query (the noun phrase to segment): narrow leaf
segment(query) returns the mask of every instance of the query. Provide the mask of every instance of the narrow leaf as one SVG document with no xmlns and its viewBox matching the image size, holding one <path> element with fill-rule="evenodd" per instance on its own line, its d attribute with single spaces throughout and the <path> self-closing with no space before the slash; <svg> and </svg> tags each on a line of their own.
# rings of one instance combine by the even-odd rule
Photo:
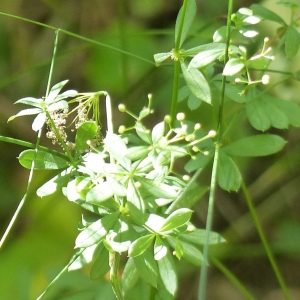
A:
<svg viewBox="0 0 300 300">
<path fill-rule="evenodd" d="M 255 15 L 260 17 L 260 18 L 276 22 L 284 26 L 286 25 L 285 21 L 282 18 L 272 11 L 260 5 L 256 4 L 252 4 L 250 7 L 254 14 Z"/>
<path fill-rule="evenodd" d="M 226 153 L 231 155 L 255 157 L 258 156 L 265 156 L 273 154 L 281 150 L 284 146 L 286 142 L 284 139 L 277 135 L 269 134 L 261 134 L 259 135 L 255 135 L 238 140 L 224 147 L 223 149 Z"/>
<path fill-rule="evenodd" d="M 157 66 L 158 66 L 163 62 L 169 58 L 171 57 L 171 53 L 169 52 L 165 53 L 160 53 L 154 54 L 154 60 Z"/>
<path fill-rule="evenodd" d="M 175 44 L 179 44 L 179 48 L 181 48 L 181 46 L 186 38 L 187 35 L 196 14 L 196 9 L 197 9 L 195 0 L 187 0 L 184 2 L 187 2 L 186 6 L 186 10 L 184 12 L 184 4 L 181 8 L 179 12 L 176 20 L 175 31 Z M 179 32 L 181 28 L 181 36 L 179 36 Z M 180 38 L 180 41 L 177 40 Z"/>
<path fill-rule="evenodd" d="M 174 229 L 183 225 L 189 221 L 191 217 L 192 213 L 192 210 L 186 208 L 182 208 L 175 211 L 168 216 L 160 230 L 160 232 L 168 231 Z"/>
<path fill-rule="evenodd" d="M 37 170 L 43 170 L 60 169 L 65 168 L 69 166 L 69 162 L 61 157 L 55 155 L 50 153 L 39 150 L 37 153 L 33 149 L 29 149 L 22 152 L 21 153 L 18 159 L 21 165 L 26 168 L 29 169 L 31 168 L 32 162 L 35 156 L 35 160 L 34 169 Z"/>
<path fill-rule="evenodd" d="M 197 69 L 202 68 L 213 62 L 223 56 L 225 52 L 225 46 L 224 49 L 214 49 L 203 51 L 199 53 L 193 58 L 189 64 L 188 69 L 192 68 L 196 68 Z"/>
<path fill-rule="evenodd" d="M 99 280 L 101 278 L 110 270 L 109 261 L 109 253 L 107 249 L 103 246 L 91 269 L 90 274 L 91 279 L 95 280 Z M 102 245 L 104 244 L 102 243 L 101 243 Z"/>
<path fill-rule="evenodd" d="M 154 144 L 158 143 L 160 139 L 164 136 L 165 128 L 165 122 L 161 122 L 154 126 L 154 127 L 152 131 L 152 140 L 153 144 Z"/>
<path fill-rule="evenodd" d="M 40 108 L 43 106 L 41 104 L 44 100 L 41 98 L 26 97 L 21 99 L 20 99 L 15 102 L 14 104 L 16 104 L 20 103 L 28 105 L 33 106 Z"/>
<path fill-rule="evenodd" d="M 102 218 L 102 219 L 98 220 L 93 223 L 88 227 L 85 229 L 77 236 L 75 244 L 75 248 L 84 247 L 88 247 L 93 245 L 101 241 L 105 236 L 108 232 L 110 230 L 113 228 L 117 220 L 119 213 L 120 212 L 116 212 Z"/>
<path fill-rule="evenodd" d="M 127 262 L 124 269 L 122 276 L 122 285 L 124 292 L 125 292 L 131 289 L 136 283 L 139 278 L 140 277 L 136 267 L 135 266 L 133 259 L 133 258 L 130 257 Z"/>
<path fill-rule="evenodd" d="M 177 286 L 178 284 L 177 280 L 177 276 L 173 259 L 171 255 L 168 250 L 167 256 L 166 254 L 162 259 L 161 259 L 157 261 L 159 270 L 159 273 L 162 280 L 164 286 L 168 292 L 170 294 L 174 296 L 177 290 Z"/>
<path fill-rule="evenodd" d="M 46 114 L 44 113 L 39 113 L 34 120 L 32 124 L 32 128 L 34 131 L 38 131 L 39 130 L 43 127 L 45 123 L 47 118 L 46 119 Z"/>
<path fill-rule="evenodd" d="M 58 83 L 53 86 L 50 91 L 45 100 L 46 103 L 49 104 L 50 104 L 55 101 L 55 99 L 59 93 L 60 91 L 63 87 L 68 81 L 69 80 L 65 80 L 63 81 Z"/>
<path fill-rule="evenodd" d="M 151 244 L 155 236 L 154 234 L 150 234 L 141 237 L 134 241 L 130 246 L 128 251 L 128 255 L 129 257 L 133 257 L 138 256 L 144 253 L 146 250 Z"/>
<path fill-rule="evenodd" d="M 137 270 L 141 278 L 147 283 L 156 288 L 157 287 L 158 275 L 158 269 L 157 264 L 153 257 L 153 253 L 152 253 L 148 250 L 141 255 L 133 257 L 134 263 Z"/>
<path fill-rule="evenodd" d="M 32 115 L 37 114 L 41 112 L 41 109 L 39 108 L 28 108 L 30 109 L 26 109 L 22 110 L 15 115 L 11 116 L 8 120 L 8 122 L 9 122 L 16 118 L 17 117 L 28 115 Z"/>
<path fill-rule="evenodd" d="M 157 236 L 155 241 L 154 248 L 154 258 L 155 260 L 159 260 L 163 258 L 166 254 L 167 256 L 168 249 L 166 245 L 163 241 L 159 236 Z"/>
<path fill-rule="evenodd" d="M 54 104 L 49 105 L 48 110 L 48 111 L 53 112 L 51 111 L 56 111 L 68 109 L 68 105 L 67 101 L 61 100 L 61 101 L 53 103 Z"/>
<path fill-rule="evenodd" d="M 202 100 L 210 104 L 211 104 L 211 94 L 209 85 L 206 79 L 202 73 L 197 69 L 192 68 L 190 69 L 187 68 L 184 62 L 181 62 L 181 66 L 183 74 L 184 77 L 186 82 L 193 94 L 201 100 Z"/>
</svg>

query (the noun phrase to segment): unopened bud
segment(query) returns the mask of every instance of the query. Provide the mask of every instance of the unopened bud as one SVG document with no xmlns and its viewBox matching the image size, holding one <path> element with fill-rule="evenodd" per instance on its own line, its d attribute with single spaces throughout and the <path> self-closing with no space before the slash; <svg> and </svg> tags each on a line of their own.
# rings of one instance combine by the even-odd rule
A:
<svg viewBox="0 0 300 300">
<path fill-rule="evenodd" d="M 264 76 L 263 74 L 262 81 L 261 80 L 262 84 L 266 85 L 267 84 L 268 84 L 270 79 L 269 75 L 265 74 Z"/>
<path fill-rule="evenodd" d="M 118 130 L 119 133 L 122 134 L 126 131 L 126 127 L 123 125 L 121 125 Z"/>
<path fill-rule="evenodd" d="M 120 112 L 125 112 L 126 110 L 126 106 L 124 104 L 120 104 L 119 103 L 118 108 Z"/>
<path fill-rule="evenodd" d="M 185 114 L 183 113 L 179 113 L 176 115 L 176 119 L 179 121 L 183 121 L 185 118 Z"/>
<path fill-rule="evenodd" d="M 215 130 L 212 130 L 208 132 L 208 137 L 215 137 L 217 134 Z"/>
</svg>

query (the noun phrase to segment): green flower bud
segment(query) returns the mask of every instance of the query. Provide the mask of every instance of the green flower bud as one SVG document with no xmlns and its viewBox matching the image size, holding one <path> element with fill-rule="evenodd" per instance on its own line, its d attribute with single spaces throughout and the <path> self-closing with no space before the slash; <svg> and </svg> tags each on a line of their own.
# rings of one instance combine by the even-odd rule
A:
<svg viewBox="0 0 300 300">
<path fill-rule="evenodd" d="M 123 104 L 119 104 L 118 107 L 119 111 L 122 112 L 126 112 L 126 106 Z"/>
</svg>

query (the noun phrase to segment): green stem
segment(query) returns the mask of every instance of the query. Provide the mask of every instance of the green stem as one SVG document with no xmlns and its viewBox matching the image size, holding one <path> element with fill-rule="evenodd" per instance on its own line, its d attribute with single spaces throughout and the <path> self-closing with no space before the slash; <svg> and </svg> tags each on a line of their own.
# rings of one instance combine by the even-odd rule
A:
<svg viewBox="0 0 300 300">
<path fill-rule="evenodd" d="M 148 63 L 154 65 L 155 65 L 155 62 L 144 58 L 126 51 L 117 48 L 97 41 L 92 39 L 81 36 L 73 33 L 69 31 L 52 26 L 39 22 L 25 18 L 18 16 L 2 12 L 0 12 L 0 16 L 1 15 L 13 18 L 20 20 L 38 25 L 52 30 L 60 30 L 60 32 L 73 37 L 87 42 L 92 43 L 105 48 L 127 55 Z"/>
<path fill-rule="evenodd" d="M 120 285 L 118 273 L 119 267 L 120 258 L 120 254 L 116 252 L 111 252 L 109 253 L 110 259 L 110 268 L 111 266 L 110 274 L 110 278 L 112 285 L 113 290 L 118 300 L 124 300 Z"/>
<path fill-rule="evenodd" d="M 210 257 L 210 258 L 212 262 L 228 279 L 233 283 L 235 287 L 237 287 L 240 291 L 247 299 L 252 300 L 256 300 L 256 299 L 244 286 L 235 275 L 228 270 L 218 259 Z"/>
<path fill-rule="evenodd" d="M 180 45 L 181 38 L 183 29 L 185 16 L 187 7 L 188 0 L 184 0 L 182 8 L 182 13 L 178 31 L 176 40 L 175 41 L 174 56 L 175 54 L 174 66 L 173 87 L 172 95 L 172 99 L 170 113 L 171 120 L 170 125 L 172 129 L 174 126 L 176 110 L 177 106 L 178 96 L 179 81 L 180 67 L 179 55 Z"/>
<path fill-rule="evenodd" d="M 200 277 L 198 299 L 201 300 L 205 300 L 205 295 L 207 275 L 207 271 L 209 251 L 209 245 L 211 226 L 212 228 L 213 213 L 215 194 L 217 173 L 217 169 L 219 157 L 219 153 L 222 136 L 223 115 L 225 95 L 226 79 L 223 75 L 222 82 L 222 89 L 219 108 L 217 130 L 217 135 L 216 139 L 214 157 L 211 178 L 210 190 L 208 208 L 206 226 L 206 239 L 203 250 L 203 264 L 201 268 Z M 224 66 L 228 60 L 228 55 L 230 42 L 231 24 L 231 17 L 233 6 L 233 0 L 229 0 L 228 3 L 227 28 L 226 37 L 226 49 L 225 51 Z"/>
<path fill-rule="evenodd" d="M 35 154 L 32 161 L 28 179 L 27 184 L 26 191 L 17 208 L 11 220 L 0 241 L 0 250 L 9 233 L 17 219 L 21 210 L 25 203 L 28 196 L 32 181 L 34 170 L 35 162 L 41 139 L 42 130 L 41 128 L 38 132 L 37 139 L 35 146 Z M 47 96 L 50 89 L 50 85 L 51 79 L 53 72 L 53 68 L 55 56 L 57 45 L 57 40 L 58 32 L 56 32 L 56 35 L 54 43 L 54 49 L 52 57 L 50 69 L 48 82 L 46 90 L 46 96 Z"/>
<path fill-rule="evenodd" d="M 242 188 L 248 207 L 257 230 L 260 238 L 265 249 L 267 256 L 272 267 L 279 284 L 282 290 L 286 300 L 290 300 L 292 299 L 290 295 L 286 285 L 283 277 L 278 267 L 273 254 L 267 240 L 257 215 L 247 188 L 243 180 L 242 181 Z"/>
<path fill-rule="evenodd" d="M 82 248 L 82 249 L 78 251 L 70 261 L 61 271 L 51 282 L 38 298 L 35 300 L 40 300 L 48 291 L 59 279 L 68 269 L 71 264 L 80 256 L 85 249 L 86 248 Z"/>
<path fill-rule="evenodd" d="M 0 135 L 0 141 L 1 141 L 18 145 L 33 149 L 36 147 L 36 144 L 28 142 L 21 140 L 3 136 Z M 64 154 L 55 150 L 47 148 L 48 147 L 38 146 L 38 150 L 41 150 L 45 152 L 50 153 L 54 155 L 58 156 L 64 159 L 68 159 L 67 155 Z"/>
<path fill-rule="evenodd" d="M 172 129 L 174 126 L 176 112 L 177 106 L 178 97 L 179 81 L 180 68 L 180 64 L 179 60 L 175 61 L 174 62 L 174 70 L 173 83 L 173 87 L 172 98 L 170 114 L 171 120 L 171 121 L 170 125 Z"/>
</svg>

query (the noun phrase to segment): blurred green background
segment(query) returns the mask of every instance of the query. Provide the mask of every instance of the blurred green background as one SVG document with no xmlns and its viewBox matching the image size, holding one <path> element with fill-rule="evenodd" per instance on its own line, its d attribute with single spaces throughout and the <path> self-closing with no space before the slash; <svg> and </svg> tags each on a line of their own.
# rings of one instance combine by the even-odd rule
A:
<svg viewBox="0 0 300 300">
<path fill-rule="evenodd" d="M 120 102 L 125 103 L 129 109 L 137 113 L 147 102 L 147 93 L 153 93 L 153 105 L 156 112 L 152 117 L 151 123 L 159 121 L 169 110 L 171 100 L 173 68 L 171 62 L 158 68 L 154 65 L 153 54 L 170 51 L 174 44 L 174 25 L 182 0 L 64 0 L 1 0 L 0 11 L 47 24 L 129 52 L 144 59 L 139 59 L 60 33 L 52 84 L 69 78 L 68 87 L 83 92 L 106 90 L 111 95 L 114 107 L 115 128 L 129 121 L 115 109 Z M 81 218 L 82 209 L 69 201 L 61 194 L 41 199 L 35 195 L 35 190 L 56 173 L 36 171 L 29 197 L 0 254 L 0 300 L 24 300 L 36 298 L 69 260 L 74 253 L 74 241 L 78 233 L 77 226 Z M 294 299 L 300 299 L 300 168 L 300 133 L 298 127 L 283 131 L 269 130 L 282 136 L 288 141 L 284 150 L 271 157 L 237 161 L 241 168 L 264 229 L 283 275 L 293 294 Z M 40 97 L 45 94 L 53 48 L 54 34 L 53 30 L 5 16 L 0 15 L 0 134 L 35 143 L 36 135 L 31 129 L 32 117 L 23 117 L 7 124 L 7 119 L 21 109 L 12 105 L 15 101 L 26 96 Z M 212 253 L 226 265 L 258 299 L 282 299 L 276 279 L 261 245 L 242 193 L 227 193 L 217 190 L 213 229 L 228 239 L 228 245 L 213 248 Z M 25 191 L 29 172 L 21 167 L 16 158 L 24 148 L 0 142 L 0 226 L 3 233 Z M 86 270 L 72 272 L 63 277 L 44 299 L 113 299 L 108 280 L 92 283 Z M 225 24 L 227 0 L 197 1 L 198 14 L 185 47 L 191 47 L 210 42 L 215 29 Z M 237 289 L 213 264 L 209 270 L 207 300 L 239 300 L 246 299 Z M 196 300 L 199 270 L 182 260 L 178 266 L 180 277 L 180 289 L 177 299 Z M 292 81 L 280 85 L 272 92 L 275 96 L 299 103 L 300 83 Z M 211 109 L 203 103 L 198 110 L 186 112 L 189 118 L 202 123 L 205 130 L 214 129 L 214 123 L 211 119 Z M 235 10 L 256 3 L 260 3 L 280 14 L 287 21 L 290 13 L 282 7 L 276 7 L 276 0 L 262 1 L 241 0 L 235 2 Z M 299 55 L 291 61 L 286 59 L 280 53 L 272 65 L 273 69 L 292 72 L 300 69 Z M 205 226 L 207 203 L 207 195 L 195 207 L 194 222 L 201 227 Z M 255 133 L 244 117 L 232 134 L 247 135 Z M 275 35 L 277 26 L 271 23 L 260 26 L 262 37 Z M 202 185 L 209 184 L 210 169 L 199 179 Z M 260 42 L 253 41 L 252 49 L 259 49 Z M 270 74 L 272 80 L 277 81 L 280 75 Z M 179 110 L 186 110 L 185 103 L 180 103 Z M 41 144 L 51 146 L 44 137 Z"/>
</svg>

